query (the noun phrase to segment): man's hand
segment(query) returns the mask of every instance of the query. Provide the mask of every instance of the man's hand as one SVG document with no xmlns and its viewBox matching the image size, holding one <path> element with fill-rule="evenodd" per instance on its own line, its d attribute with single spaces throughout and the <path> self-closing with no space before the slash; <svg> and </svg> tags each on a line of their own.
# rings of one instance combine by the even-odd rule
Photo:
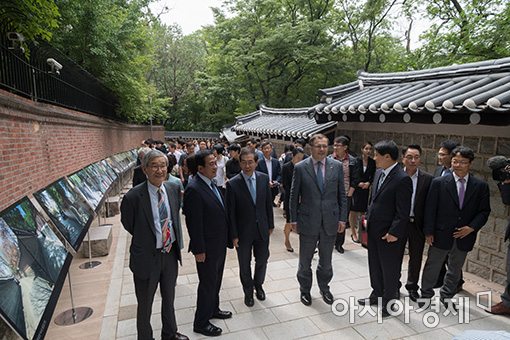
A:
<svg viewBox="0 0 510 340">
<path fill-rule="evenodd" d="M 203 263 L 201 262 L 205 262 L 206 257 L 206 253 L 199 253 L 201 254 L 196 254 L 194 255 L 195 257 L 196 262 Z"/>
<path fill-rule="evenodd" d="M 426 235 L 426 243 L 430 246 L 432 246 L 434 241 L 434 235 Z"/>
<path fill-rule="evenodd" d="M 233 244 L 234 248 L 238 248 L 238 244 L 239 240 L 238 238 L 234 238 L 233 240 Z"/>
<path fill-rule="evenodd" d="M 453 234 L 454 239 L 455 238 L 459 238 L 461 239 L 468 235 L 474 231 L 474 229 L 468 226 L 464 226 L 460 228 L 456 228 L 456 229 Z"/>
<path fill-rule="evenodd" d="M 382 239 L 387 241 L 389 243 L 395 242 L 399 239 L 397 237 L 388 233 L 382 237 Z"/>
<path fill-rule="evenodd" d="M 342 221 L 339 221 L 338 224 L 338 233 L 343 233 L 345 231 L 346 223 Z"/>
</svg>

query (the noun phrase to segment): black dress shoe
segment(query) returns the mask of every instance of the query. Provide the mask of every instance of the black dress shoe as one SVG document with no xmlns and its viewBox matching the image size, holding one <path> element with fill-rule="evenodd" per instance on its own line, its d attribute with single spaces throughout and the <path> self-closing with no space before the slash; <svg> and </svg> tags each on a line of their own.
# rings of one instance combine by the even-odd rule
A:
<svg viewBox="0 0 510 340">
<path fill-rule="evenodd" d="M 344 252 L 344 248 L 341 246 L 336 246 L 335 249 L 341 254 L 345 253 Z"/>
<path fill-rule="evenodd" d="M 188 340 L 190 339 L 186 336 L 177 332 L 176 332 L 174 336 L 171 338 L 169 339 L 174 340 Z"/>
<path fill-rule="evenodd" d="M 399 309 L 398 308 L 394 303 L 389 303 L 382 307 L 381 314 L 383 318 L 385 318 L 393 315 L 390 314 L 390 310 L 394 312 L 395 312 Z"/>
<path fill-rule="evenodd" d="M 447 309 L 454 310 L 452 311 L 458 312 L 458 307 L 456 303 L 450 298 L 446 298 L 440 297 L 440 301 L 444 306 Z"/>
<path fill-rule="evenodd" d="M 217 336 L 221 335 L 222 331 L 222 329 L 209 323 L 204 327 L 194 327 L 193 330 L 194 332 L 202 334 L 206 336 Z"/>
<path fill-rule="evenodd" d="M 331 305 L 333 304 L 334 300 L 332 293 L 329 291 L 324 291 L 326 292 L 321 291 L 320 293 L 325 303 Z"/>
<path fill-rule="evenodd" d="M 419 298 L 417 302 L 418 302 L 418 306 L 421 310 L 422 309 L 430 307 L 431 303 L 431 298 L 430 298 L 423 297 Z"/>
<path fill-rule="evenodd" d="M 420 297 L 419 293 L 417 291 L 411 290 L 413 291 L 409 291 L 409 297 L 413 302 L 417 302 L 417 301 Z"/>
<path fill-rule="evenodd" d="M 301 293 L 300 299 L 303 304 L 307 306 L 310 306 L 312 303 L 312 301 L 310 293 Z"/>
<path fill-rule="evenodd" d="M 362 299 L 358 299 L 357 301 L 359 305 L 377 305 L 378 303 L 378 299 L 375 297 L 368 297 L 370 298 Z"/>
<path fill-rule="evenodd" d="M 228 319 L 232 317 L 232 312 L 228 311 L 225 311 L 219 310 L 213 314 L 212 318 L 215 319 Z"/>
<path fill-rule="evenodd" d="M 257 287 L 255 288 L 256 294 L 256 298 L 261 301 L 264 301 L 266 297 L 265 294 L 265 293 L 262 287 Z"/>
<path fill-rule="evenodd" d="M 249 307 L 255 306 L 254 305 L 254 300 L 253 295 L 245 295 L 244 300 L 245 305 Z"/>
</svg>

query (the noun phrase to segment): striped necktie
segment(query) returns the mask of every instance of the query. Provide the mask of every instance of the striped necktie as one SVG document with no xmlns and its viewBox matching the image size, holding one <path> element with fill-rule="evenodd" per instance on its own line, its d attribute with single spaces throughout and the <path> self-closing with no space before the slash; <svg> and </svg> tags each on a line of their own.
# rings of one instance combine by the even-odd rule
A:
<svg viewBox="0 0 510 340">
<path fill-rule="evenodd" d="M 172 238 L 170 228 L 170 220 L 168 210 L 166 205 L 164 196 L 163 192 L 160 187 L 157 192 L 158 194 L 158 209 L 160 220 L 161 229 L 162 235 L 162 241 L 163 245 L 162 252 L 169 253 L 172 247 Z"/>
</svg>

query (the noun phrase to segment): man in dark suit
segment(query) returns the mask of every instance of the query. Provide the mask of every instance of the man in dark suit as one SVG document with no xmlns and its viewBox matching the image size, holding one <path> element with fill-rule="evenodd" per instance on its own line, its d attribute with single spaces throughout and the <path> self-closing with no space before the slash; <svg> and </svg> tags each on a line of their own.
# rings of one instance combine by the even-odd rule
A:
<svg viewBox="0 0 510 340">
<path fill-rule="evenodd" d="M 301 302 L 308 306 L 312 303 L 310 292 L 312 284 L 312 275 L 311 264 L 316 248 L 320 254 L 317 269 L 317 278 L 319 289 L 324 301 L 328 304 L 332 304 L 334 299 L 329 287 L 333 272 L 331 260 L 337 232 L 344 232 L 347 219 L 347 206 L 343 183 L 343 172 L 341 163 L 331 158 L 326 158 L 328 147 L 328 138 L 321 134 L 316 134 L 309 140 L 312 147 L 311 156 L 295 165 L 290 194 L 290 221 L 292 226 L 299 234 L 300 247 L 299 252 L 299 263 L 297 276 L 300 286 Z"/>
<path fill-rule="evenodd" d="M 232 312 L 219 310 L 219 296 L 225 261 L 227 247 L 232 247 L 228 224 L 228 219 L 223 198 L 212 179 L 216 176 L 216 159 L 210 150 L 201 150 L 195 154 L 194 159 L 198 172 L 189 182 L 184 192 L 183 209 L 190 238 L 190 250 L 195 257 L 199 279 L 197 298 L 197 304 L 193 327 L 195 332 L 210 336 L 217 336 L 222 333 L 222 329 L 210 323 L 209 319 L 226 319 L 232 317 Z"/>
<path fill-rule="evenodd" d="M 138 339 L 148 340 L 153 339 L 153 333 L 150 321 L 154 296 L 159 282 L 162 299 L 162 308 L 161 312 L 162 322 L 162 339 L 189 339 L 178 332 L 174 309 L 175 286 L 178 274 L 178 262 L 182 261 L 180 251 L 183 246 L 182 230 L 180 224 L 179 212 L 181 201 L 180 186 L 174 183 L 166 182 L 168 161 L 166 155 L 157 150 L 151 150 L 144 155 L 141 165 L 147 177 L 146 181 L 131 189 L 124 197 L 121 204 L 121 221 L 124 227 L 132 236 L 129 267 L 133 273 L 135 289 L 138 304 L 137 309 L 137 325 Z"/>
<path fill-rule="evenodd" d="M 421 164 L 421 147 L 418 145 L 410 145 L 403 150 L 403 158 L 404 170 L 411 179 L 413 187 L 411 202 L 411 207 L 408 228 L 408 238 L 407 238 L 409 250 L 408 275 L 406 286 L 411 300 L 416 302 L 419 297 L 418 292 L 419 288 L 418 284 L 420 275 L 425 241 L 425 236 L 423 233 L 423 225 L 425 202 L 429 187 L 433 177 L 419 168 Z"/>
<path fill-rule="evenodd" d="M 262 158 L 258 160 L 256 171 L 262 172 L 268 175 L 272 194 L 273 204 L 275 207 L 274 199 L 278 193 L 278 189 L 281 181 L 281 169 L 280 164 L 277 159 L 271 156 L 273 149 L 272 144 L 266 140 L 261 145 L 263 156 Z"/>
<path fill-rule="evenodd" d="M 461 146 L 453 149 L 452 166 L 453 173 L 445 176 L 435 178 L 432 182 L 426 199 L 424 225 L 424 232 L 429 249 L 428 255 L 422 276 L 422 298 L 429 299 L 434 295 L 433 288 L 445 259 L 448 255 L 448 262 L 447 271 L 440 292 L 440 298 L 443 304 L 447 305 L 449 301 L 456 293 L 462 267 L 468 252 L 472 250 L 475 243 L 478 231 L 486 224 L 490 211 L 490 197 L 488 184 L 477 178 L 469 172 L 471 164 L 474 158 L 474 152 L 469 148 Z"/>
<path fill-rule="evenodd" d="M 401 268 L 406 240 L 411 206 L 412 188 L 412 182 L 410 178 L 402 169 L 397 160 L 399 156 L 399 150 L 394 141 L 379 141 L 374 147 L 375 151 L 374 159 L 378 168 L 374 178 L 374 185 L 367 214 L 368 250 L 368 259 L 370 279 L 372 291 L 368 299 L 361 299 L 357 302 L 362 305 L 374 305 L 378 303 L 378 299 L 382 298 L 382 317 L 389 316 L 388 308 L 393 308 L 392 300 L 398 299 L 400 282 Z"/>
<path fill-rule="evenodd" d="M 245 296 L 244 301 L 248 307 L 254 306 L 253 292 L 255 287 L 257 300 L 265 300 L 265 293 L 262 286 L 264 282 L 269 254 L 269 237 L 274 228 L 274 222 L 271 191 L 269 185 L 269 179 L 266 174 L 255 171 L 257 163 L 257 157 L 253 149 L 243 148 L 240 154 L 240 161 L 242 172 L 227 182 L 226 193 L 227 208 L 229 215 L 229 220 L 232 233 L 233 244 L 237 251 L 239 264 L 239 273 Z M 252 250 L 255 258 L 255 267 L 254 276 L 252 277 L 251 268 Z"/>
<path fill-rule="evenodd" d="M 460 145 L 460 144 L 452 140 L 445 140 L 440 143 L 440 147 L 437 154 L 438 158 L 438 165 L 435 170 L 433 174 L 434 177 L 439 177 L 448 175 L 452 173 L 451 165 L 452 153 L 454 149 Z M 448 256 L 442 267 L 436 283 L 434 288 L 438 288 L 443 285 L 444 279 L 447 269 Z M 461 291 L 464 282 L 462 272 L 461 273 L 461 277 L 458 284 L 457 291 Z"/>
<path fill-rule="evenodd" d="M 349 153 L 349 149 L 350 139 L 346 136 L 339 136 L 334 139 L 334 150 L 330 157 L 341 162 L 343 169 L 343 179 L 344 187 L 347 198 L 347 211 L 350 211 L 350 206 L 352 202 L 352 196 L 356 187 L 358 186 L 360 180 L 362 167 L 360 160 Z M 337 236 L 335 244 L 335 249 L 343 255 L 344 251 L 343 245 L 345 241 L 345 230 L 341 233 L 337 233 Z M 351 231 L 355 229 L 355 225 L 349 226 L 351 227 Z M 351 237 L 354 242 L 352 235 L 356 232 L 352 231 Z"/>
</svg>

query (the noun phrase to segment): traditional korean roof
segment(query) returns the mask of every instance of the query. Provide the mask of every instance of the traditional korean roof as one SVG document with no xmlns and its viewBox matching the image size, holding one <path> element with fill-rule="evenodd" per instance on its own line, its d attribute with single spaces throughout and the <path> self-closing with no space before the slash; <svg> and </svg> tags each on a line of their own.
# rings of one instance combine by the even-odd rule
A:
<svg viewBox="0 0 510 340">
<path fill-rule="evenodd" d="M 266 135 L 274 137 L 282 137 L 307 138 L 316 133 L 323 132 L 331 128 L 336 126 L 336 122 L 331 122 L 324 124 L 318 124 L 315 119 L 309 117 L 314 114 L 313 107 L 299 108 L 270 108 L 262 105 L 259 110 L 243 116 L 237 117 L 236 122 L 232 129 L 239 133 L 254 135 Z"/>
<path fill-rule="evenodd" d="M 437 123 L 444 122 L 464 124 L 510 125 L 510 58 L 501 59 L 416 71 L 393 73 L 375 73 L 359 72 L 357 81 L 330 88 L 318 90 L 322 101 L 314 107 L 316 118 L 319 122 L 328 122 L 333 120 L 350 121 L 365 121 L 424 122 Z"/>
</svg>

